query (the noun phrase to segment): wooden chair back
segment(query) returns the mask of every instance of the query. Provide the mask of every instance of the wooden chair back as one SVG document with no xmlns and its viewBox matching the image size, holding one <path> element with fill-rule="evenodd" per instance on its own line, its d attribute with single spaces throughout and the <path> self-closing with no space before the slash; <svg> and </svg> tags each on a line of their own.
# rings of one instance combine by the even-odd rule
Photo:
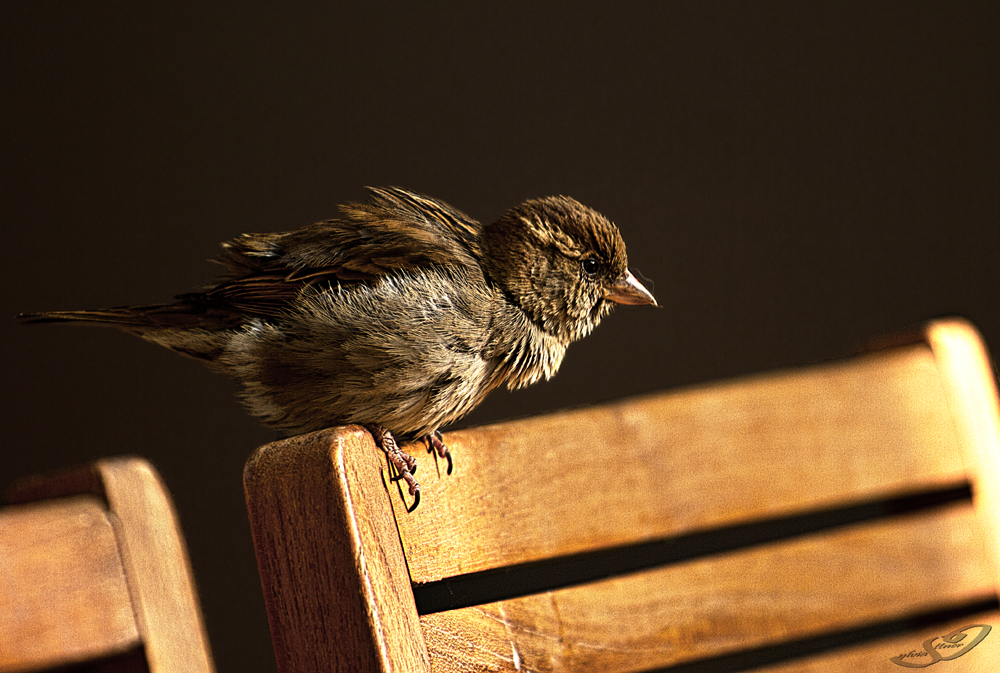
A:
<svg viewBox="0 0 1000 673">
<path fill-rule="evenodd" d="M 176 673 L 210 673 L 214 670 L 186 549 L 169 494 L 153 467 L 140 458 L 125 457 L 103 460 L 81 468 L 22 481 L 10 494 L 11 505 L 0 508 L 0 672 L 73 671 Z"/>
<path fill-rule="evenodd" d="M 974 328 L 958 320 L 939 322 L 850 359 L 710 384 L 596 407 L 445 434 L 457 466 L 450 477 L 428 455 L 420 457 L 421 504 L 409 513 L 367 433 L 352 426 L 279 441 L 260 448 L 246 465 L 245 488 L 279 671 L 738 671 L 896 671 L 962 657 L 961 671 L 995 671 L 1000 655 L 997 585 L 1000 550 L 1000 416 L 991 364 Z"/>
</svg>

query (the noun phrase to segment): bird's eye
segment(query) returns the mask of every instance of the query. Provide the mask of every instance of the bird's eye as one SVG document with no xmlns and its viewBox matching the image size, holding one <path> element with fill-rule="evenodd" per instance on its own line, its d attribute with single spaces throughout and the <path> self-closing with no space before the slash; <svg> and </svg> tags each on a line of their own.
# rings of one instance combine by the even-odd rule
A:
<svg viewBox="0 0 1000 673">
<path fill-rule="evenodd" d="M 590 257 L 582 260 L 581 265 L 584 272 L 588 275 L 593 276 L 599 271 L 600 263 L 596 258 Z"/>
</svg>

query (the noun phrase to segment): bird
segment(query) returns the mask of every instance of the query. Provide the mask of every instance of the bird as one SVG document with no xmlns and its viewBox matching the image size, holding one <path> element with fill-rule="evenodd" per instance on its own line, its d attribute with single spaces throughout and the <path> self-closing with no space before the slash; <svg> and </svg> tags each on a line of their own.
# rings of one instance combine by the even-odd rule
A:
<svg viewBox="0 0 1000 673">
<path fill-rule="evenodd" d="M 617 226 L 605 216 L 567 196 L 553 196 L 527 200 L 485 226 L 443 201 L 397 187 L 369 187 L 366 201 L 341 204 L 338 217 L 284 232 L 244 234 L 224 244 L 217 260 L 226 270 L 214 282 L 162 304 L 19 314 L 24 323 L 78 322 L 108 325 L 197 360 L 239 382 L 241 399 L 253 417 L 289 436 L 351 423 L 365 427 L 418 502 L 420 487 L 413 474 L 417 460 L 399 448 L 399 442 L 418 440 L 453 465 L 440 429 L 464 417 L 498 386 L 516 390 L 557 374 L 569 344 L 587 336 L 617 304 L 658 306 L 653 296 L 628 268 L 625 244 Z"/>
</svg>

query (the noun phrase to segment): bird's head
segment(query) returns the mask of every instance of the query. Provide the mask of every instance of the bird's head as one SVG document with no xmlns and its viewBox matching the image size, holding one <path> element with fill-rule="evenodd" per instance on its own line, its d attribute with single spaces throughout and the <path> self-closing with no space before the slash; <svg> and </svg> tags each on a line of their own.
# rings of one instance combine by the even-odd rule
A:
<svg viewBox="0 0 1000 673">
<path fill-rule="evenodd" d="M 491 279 L 543 330 L 569 343 L 587 335 L 612 308 L 614 303 L 656 305 L 655 299 L 628 269 L 625 245 L 617 227 L 603 215 L 568 197 L 556 196 L 527 201 L 509 210 L 496 222 L 487 226 L 483 234 L 483 265 Z"/>
</svg>

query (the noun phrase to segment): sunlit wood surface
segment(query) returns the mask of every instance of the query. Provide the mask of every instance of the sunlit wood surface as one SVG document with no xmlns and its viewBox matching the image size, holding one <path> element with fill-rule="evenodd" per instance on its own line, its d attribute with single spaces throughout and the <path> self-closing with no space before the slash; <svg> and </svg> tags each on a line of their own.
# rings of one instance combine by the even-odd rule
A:
<svg viewBox="0 0 1000 673">
<path fill-rule="evenodd" d="M 782 671 L 897 671 L 906 668 L 891 659 L 909 653 L 912 662 L 956 628 L 997 622 L 997 397 L 990 363 L 973 329 L 962 321 L 944 321 L 850 359 L 710 384 L 592 408 L 445 434 L 456 461 L 452 476 L 417 444 L 407 448 L 420 460 L 421 504 L 410 513 L 367 435 L 358 428 L 337 429 L 263 447 L 247 467 L 247 498 L 281 671 L 316 670 L 366 650 L 363 671 L 568 671 L 739 670 L 752 664 Z M 962 671 L 993 671 L 1000 656 L 1000 632 L 987 636 L 968 652 L 949 644 Z M 649 555 L 666 560 L 633 568 L 628 554 Z M 349 613 L 357 626 L 344 630 L 332 616 Z M 582 582 L 575 578 L 592 560 L 596 575 Z M 309 645 L 309 664 L 296 652 L 294 643 Z M 476 602 L 463 593 L 471 585 L 474 596 L 500 595 Z"/>
</svg>

